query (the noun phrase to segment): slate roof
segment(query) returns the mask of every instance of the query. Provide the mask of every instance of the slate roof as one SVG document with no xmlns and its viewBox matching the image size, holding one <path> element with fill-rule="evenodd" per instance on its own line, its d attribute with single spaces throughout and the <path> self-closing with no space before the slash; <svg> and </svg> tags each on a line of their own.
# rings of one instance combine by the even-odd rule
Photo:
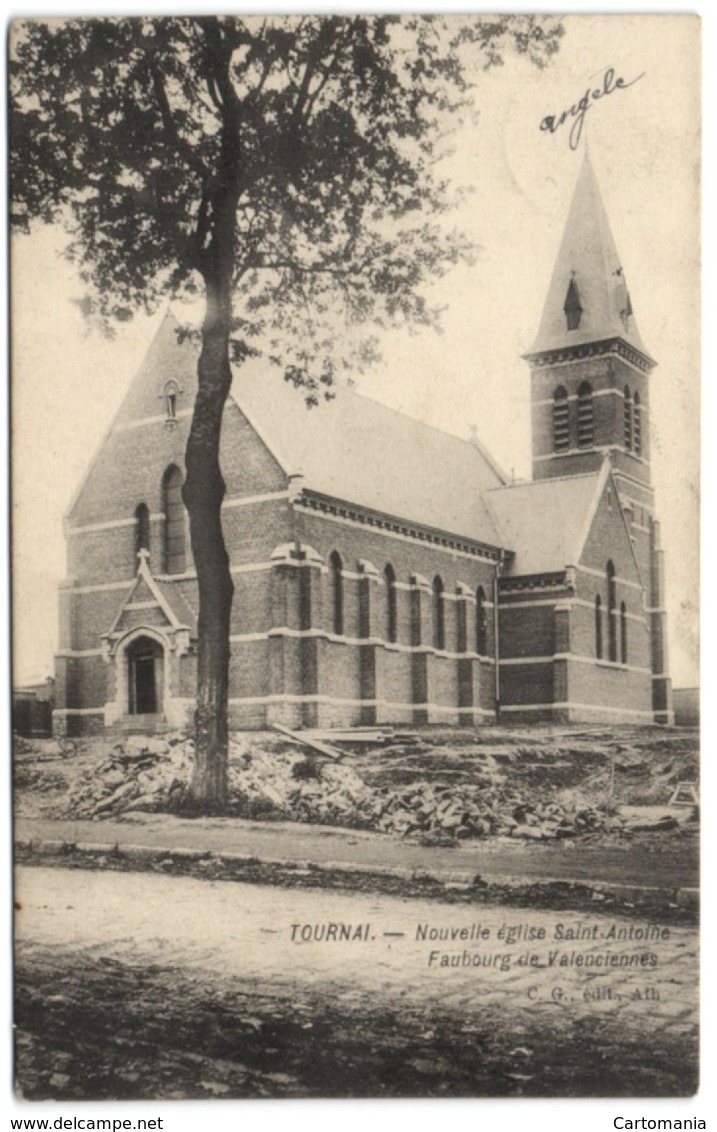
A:
<svg viewBox="0 0 717 1132">
<path fill-rule="evenodd" d="M 197 617 L 182 592 L 182 580 L 159 580 L 150 573 L 149 565 L 141 566 L 137 575 L 128 588 L 120 603 L 110 633 L 115 634 L 124 627 L 125 612 L 131 603 L 154 601 L 158 593 L 164 605 L 161 612 L 163 617 L 171 622 L 172 618 L 166 614 L 169 608 L 176 625 L 188 628 L 192 637 L 197 636 Z"/>
<path fill-rule="evenodd" d="M 499 470 L 484 450 L 473 442 L 451 435 L 343 387 L 336 389 L 335 399 L 308 410 L 301 391 L 289 386 L 280 376 L 265 372 L 254 375 L 246 368 L 235 379 L 231 395 L 287 474 L 303 474 L 305 488 L 365 508 L 493 546 L 501 546 L 500 534 L 484 496 L 487 490 L 505 482 Z"/>
<path fill-rule="evenodd" d="M 578 179 L 551 281 L 537 337 L 528 355 L 613 338 L 620 338 L 649 358 L 642 343 L 631 305 L 624 271 L 618 254 L 590 159 L 586 154 Z M 568 331 L 565 306 L 572 280 L 582 311 L 579 328 Z"/>
<path fill-rule="evenodd" d="M 587 474 L 504 486 L 488 492 L 488 499 L 503 533 L 504 545 L 516 552 L 508 572 L 514 576 L 557 572 L 577 563 L 595 497 L 604 480 L 604 471 Z"/>
<path fill-rule="evenodd" d="M 195 637 L 197 633 L 197 615 L 190 607 L 181 591 L 180 582 L 160 580 L 154 577 L 154 583 L 174 615 L 179 624 L 189 628 L 191 636 Z"/>
<path fill-rule="evenodd" d="M 593 500 L 598 474 L 553 479 L 507 486 L 502 472 L 482 446 L 433 427 L 344 387 L 336 388 L 334 399 L 308 410 L 302 391 L 286 383 L 279 374 L 258 365 L 244 367 L 235 375 L 231 397 L 287 475 L 302 475 L 304 489 L 349 504 L 485 545 L 515 552 L 510 572 L 515 575 L 558 571 L 575 561 L 578 540 Z M 196 387 L 196 346 L 189 341 L 177 343 L 175 318 L 166 316 L 114 423 L 163 411 L 157 392 L 168 376 L 178 377 L 190 403 Z M 176 583 L 154 581 L 179 621 L 196 633 L 196 617 Z"/>
<path fill-rule="evenodd" d="M 499 468 L 480 444 L 442 431 L 344 387 L 336 388 L 334 399 L 309 410 L 301 390 L 287 384 L 275 369 L 256 364 L 244 366 L 236 373 L 231 396 L 288 475 L 302 473 L 306 489 L 392 517 L 494 547 L 501 547 L 501 538 L 483 494 L 506 480 Z M 104 464 L 111 468 L 116 444 L 124 443 L 122 429 L 127 422 L 163 416 L 162 383 L 172 377 L 182 386 L 184 407 L 192 404 L 196 393 L 197 346 L 192 340 L 177 341 L 177 320 L 169 311 L 162 321 L 135 378 L 114 419 L 106 437 L 79 486 L 67 515 L 73 516 L 77 502 L 94 483 L 104 499 L 104 477 L 93 472 Z"/>
</svg>

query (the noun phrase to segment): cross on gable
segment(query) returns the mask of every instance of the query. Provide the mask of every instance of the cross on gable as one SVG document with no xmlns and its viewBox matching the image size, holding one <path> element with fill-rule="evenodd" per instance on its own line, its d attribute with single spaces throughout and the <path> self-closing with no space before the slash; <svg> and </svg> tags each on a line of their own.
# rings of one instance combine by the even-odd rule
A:
<svg viewBox="0 0 717 1132">
<path fill-rule="evenodd" d="M 294 547 L 290 550 L 289 555 L 292 559 L 300 561 L 306 560 L 306 553 L 302 549 L 298 541 L 297 541 Z"/>
</svg>

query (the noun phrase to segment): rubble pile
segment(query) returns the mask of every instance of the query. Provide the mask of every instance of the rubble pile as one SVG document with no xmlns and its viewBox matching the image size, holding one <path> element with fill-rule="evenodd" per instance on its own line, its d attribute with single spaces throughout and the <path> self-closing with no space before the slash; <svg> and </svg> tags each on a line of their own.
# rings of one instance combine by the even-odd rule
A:
<svg viewBox="0 0 717 1132">
<path fill-rule="evenodd" d="M 537 840 L 559 839 L 618 827 L 621 823 L 600 810 L 576 798 L 567 802 L 526 800 L 526 796 L 519 791 L 505 788 L 467 785 L 416 783 L 412 788 L 395 791 L 381 790 L 372 811 L 373 827 L 381 831 L 406 836 L 418 836 L 425 841 L 438 841 L 500 836 Z"/>
<path fill-rule="evenodd" d="M 587 792 L 594 793 L 605 792 L 610 784 L 612 797 L 617 805 L 666 806 L 680 782 L 696 783 L 699 779 L 699 763 L 696 749 L 691 751 L 680 750 L 680 746 L 687 746 L 679 734 L 674 741 L 674 750 L 648 752 L 626 746 L 620 746 L 608 752 L 603 765 L 585 778 L 581 787 Z"/>
<path fill-rule="evenodd" d="M 349 766 L 316 760 L 278 743 L 275 750 L 263 749 L 246 740 L 231 738 L 229 748 L 229 813 L 240 817 L 281 819 L 339 825 L 366 826 L 366 812 L 374 793 Z M 162 738 L 134 736 L 117 743 L 97 766 L 88 770 L 75 781 L 68 797 L 67 817 L 107 819 L 128 812 L 171 812 L 179 809 L 191 776 L 194 745 L 191 737 L 179 733 Z"/>
<path fill-rule="evenodd" d="M 537 840 L 556 839 L 619 828 L 621 823 L 574 791 L 540 792 L 507 782 L 505 775 L 487 762 L 476 768 L 472 783 L 421 779 L 397 786 L 369 785 L 346 761 L 334 762 L 308 754 L 281 741 L 257 744 L 247 737 L 231 738 L 229 765 L 229 814 L 246 818 L 285 820 L 374 830 L 404 837 L 416 837 L 428 843 L 498 836 Z M 69 817 L 104 819 L 132 812 L 170 812 L 179 810 L 191 773 L 194 740 L 179 733 L 165 737 L 131 737 L 115 744 L 100 763 L 77 779 L 68 798 Z"/>
<path fill-rule="evenodd" d="M 109 818 L 130 810 L 149 812 L 172 811 L 178 807 L 190 777 L 193 748 L 193 741 L 185 736 L 172 736 L 166 739 L 132 736 L 115 746 L 97 767 L 88 770 L 75 783 L 68 797 L 68 816 L 75 818 Z"/>
<path fill-rule="evenodd" d="M 294 750 L 246 750 L 237 758 L 230 742 L 230 805 L 232 813 L 245 817 L 283 817 L 289 820 L 355 827 L 367 827 L 366 812 L 374 793 L 348 765 L 328 763 Z"/>
</svg>

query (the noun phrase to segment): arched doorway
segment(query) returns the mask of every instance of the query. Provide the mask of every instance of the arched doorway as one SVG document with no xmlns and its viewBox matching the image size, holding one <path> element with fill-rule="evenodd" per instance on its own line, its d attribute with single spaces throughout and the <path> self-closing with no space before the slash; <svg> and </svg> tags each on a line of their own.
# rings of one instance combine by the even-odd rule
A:
<svg viewBox="0 0 717 1132">
<path fill-rule="evenodd" d="M 128 677 L 128 715 L 147 715 L 160 713 L 163 709 L 164 653 L 162 646 L 156 641 L 148 637 L 139 637 L 130 644 L 127 649 Z"/>
</svg>

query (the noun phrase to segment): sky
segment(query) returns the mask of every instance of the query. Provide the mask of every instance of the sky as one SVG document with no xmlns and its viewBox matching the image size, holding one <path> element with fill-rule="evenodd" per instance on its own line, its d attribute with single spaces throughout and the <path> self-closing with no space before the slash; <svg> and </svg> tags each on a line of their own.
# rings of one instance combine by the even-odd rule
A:
<svg viewBox="0 0 717 1132">
<path fill-rule="evenodd" d="M 508 475 L 527 476 L 530 469 L 529 370 L 522 358 L 534 338 L 584 149 L 587 143 L 628 283 L 641 338 L 659 366 L 651 376 L 652 469 L 665 551 L 671 670 L 676 687 L 697 684 L 698 486 L 699 464 L 699 79 L 698 24 L 693 16 L 565 16 L 566 33 L 558 57 L 542 72 L 515 56 L 500 69 L 476 74 L 475 111 L 466 127 L 451 139 L 454 152 L 445 159 L 444 172 L 469 191 L 453 219 L 479 249 L 474 263 L 457 268 L 434 292 L 444 309 L 442 333 L 394 334 L 382 341 L 383 363 L 357 381 L 359 391 L 464 437 L 473 429 Z M 65 572 L 62 517 L 163 315 L 133 318 L 110 343 L 88 331 L 73 300 L 83 292 L 69 265 L 61 259 L 63 233 L 47 228 L 12 240 L 12 379 L 14 638 L 16 683 L 51 674 L 56 643 L 56 589 Z M 570 149 L 567 130 L 540 131 L 541 119 L 571 106 L 588 88 L 600 83 L 607 67 L 632 85 L 601 100 L 588 111 L 578 149 Z"/>
</svg>

